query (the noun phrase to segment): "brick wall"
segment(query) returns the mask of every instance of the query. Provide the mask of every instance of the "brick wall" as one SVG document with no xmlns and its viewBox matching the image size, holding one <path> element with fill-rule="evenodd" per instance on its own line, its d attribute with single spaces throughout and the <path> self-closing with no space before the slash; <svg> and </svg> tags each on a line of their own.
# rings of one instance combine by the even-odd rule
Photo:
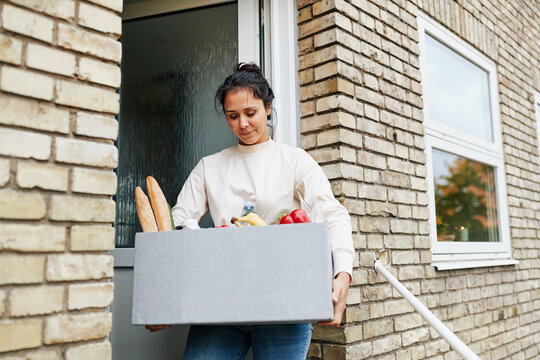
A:
<svg viewBox="0 0 540 360">
<path fill-rule="evenodd" d="M 107 338 L 111 329 L 112 319 L 107 307 L 112 303 L 113 286 L 110 280 L 113 274 L 113 259 L 105 251 L 114 248 L 114 232 L 115 204 L 111 197 L 116 191 L 117 150 L 113 143 L 118 133 L 118 124 L 114 117 L 119 108 L 120 69 L 121 49 L 120 42 L 122 0 L 11 0 L 0 2 L 0 282 L 0 353 L 10 359 L 111 359 L 111 348 Z"/>
<path fill-rule="evenodd" d="M 484 359 L 532 359 L 540 357 L 540 223 L 540 194 L 538 148 L 532 92 L 540 89 L 540 26 L 537 15 L 540 10 L 533 2 L 414 0 L 298 0 L 298 39 L 302 145 L 322 166 L 332 183 L 335 194 L 350 211 L 357 257 L 344 325 L 338 329 L 315 327 L 308 358 L 315 359 L 455 359 L 460 358 L 390 285 L 370 269 L 380 253 L 390 266 L 390 271 L 476 352 Z M 427 202 L 426 159 L 424 149 L 423 108 L 417 22 L 419 11 L 424 12 L 493 60 L 497 65 L 513 256 L 520 261 L 520 265 L 445 271 L 437 271 L 431 264 Z"/>
<path fill-rule="evenodd" d="M 459 358 L 390 286 L 370 270 L 375 258 L 382 254 L 397 277 L 485 359 L 532 359 L 538 357 L 540 340 L 539 181 L 538 141 L 535 129 L 532 89 L 540 90 L 540 62 L 538 9 L 528 2 L 487 1 L 355 0 L 297 0 L 302 145 L 323 166 L 336 194 L 351 213 L 358 254 L 343 327 L 339 328 L 315 328 L 309 358 L 322 359 L 454 359 Z M 2 0 L 0 8 L 0 353 L 12 359 L 104 359 L 112 357 L 108 338 L 112 316 L 106 309 L 112 300 L 112 259 L 105 251 L 114 247 L 114 203 L 110 198 L 116 191 L 117 151 L 113 144 L 117 134 L 119 71 L 122 0 Z M 421 9 L 497 63 L 513 254 L 521 263 L 515 267 L 498 267 L 438 272 L 431 266 L 426 187 L 421 83 L 416 16 Z"/>
</svg>

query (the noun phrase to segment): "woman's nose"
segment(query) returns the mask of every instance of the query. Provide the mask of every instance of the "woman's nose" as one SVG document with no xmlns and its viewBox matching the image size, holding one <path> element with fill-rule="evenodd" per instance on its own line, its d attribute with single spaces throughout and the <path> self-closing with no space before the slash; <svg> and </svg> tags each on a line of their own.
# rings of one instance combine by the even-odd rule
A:
<svg viewBox="0 0 540 360">
<path fill-rule="evenodd" d="M 240 122 L 239 124 L 241 128 L 244 128 L 248 126 L 249 125 L 247 117 L 243 116 L 240 116 Z"/>
</svg>

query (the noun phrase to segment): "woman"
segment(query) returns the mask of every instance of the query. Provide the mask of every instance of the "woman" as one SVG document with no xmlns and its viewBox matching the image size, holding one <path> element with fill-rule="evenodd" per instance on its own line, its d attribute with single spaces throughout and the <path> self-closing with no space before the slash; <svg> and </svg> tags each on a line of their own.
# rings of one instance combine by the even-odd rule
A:
<svg viewBox="0 0 540 360">
<path fill-rule="evenodd" d="M 216 226 L 228 224 L 232 216 L 241 216 L 244 202 L 249 201 L 255 203 L 255 212 L 268 223 L 276 223 L 278 215 L 301 207 L 301 199 L 310 209 L 312 222 L 326 222 L 331 243 L 334 271 L 332 299 L 334 303 L 335 320 L 319 324 L 339 327 L 344 309 L 351 277 L 354 250 L 352 244 L 350 218 L 344 207 L 334 198 L 330 185 L 321 168 L 304 150 L 277 143 L 270 139 L 267 127 L 274 95 L 260 68 L 253 64 L 239 64 L 232 75 L 228 76 L 217 91 L 216 100 L 220 102 L 231 130 L 239 138 L 239 144 L 201 159 L 188 178 L 178 197 L 177 203 L 172 210 L 175 223 L 180 224 L 187 219 L 200 219 L 209 211 Z M 312 328 L 310 324 L 272 324 L 249 326 L 191 326 L 184 356 L 184 360 L 201 359 L 243 359 L 249 347 L 253 346 L 254 359 L 305 359 L 309 346 Z M 149 330 L 158 330 L 163 327 L 155 326 Z"/>
</svg>

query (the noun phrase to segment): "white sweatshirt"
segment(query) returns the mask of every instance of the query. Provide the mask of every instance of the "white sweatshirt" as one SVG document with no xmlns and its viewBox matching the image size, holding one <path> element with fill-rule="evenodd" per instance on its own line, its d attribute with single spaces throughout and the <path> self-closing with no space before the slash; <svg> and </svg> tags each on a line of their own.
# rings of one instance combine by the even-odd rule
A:
<svg viewBox="0 0 540 360">
<path fill-rule="evenodd" d="M 334 198 L 330 184 L 320 166 L 302 149 L 282 144 L 270 140 L 263 143 L 249 146 L 237 145 L 201 159 L 188 178 L 181 191 L 172 212 L 175 224 L 181 224 L 183 220 L 192 219 L 199 221 L 209 210 L 215 226 L 230 224 L 231 216 L 241 217 L 244 202 L 249 201 L 253 202 L 257 214 L 269 224 L 276 224 L 280 215 L 301 207 L 301 199 L 308 208 L 303 207 L 308 213 L 312 222 L 327 222 L 333 258 L 334 276 L 341 272 L 347 272 L 352 276 L 352 267 L 354 255 L 349 214 L 343 206 Z"/>
</svg>

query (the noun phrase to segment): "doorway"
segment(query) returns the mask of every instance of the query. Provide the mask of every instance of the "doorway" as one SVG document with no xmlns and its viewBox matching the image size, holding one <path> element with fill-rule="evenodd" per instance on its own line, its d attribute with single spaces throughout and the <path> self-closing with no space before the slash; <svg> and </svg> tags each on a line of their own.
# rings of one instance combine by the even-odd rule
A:
<svg viewBox="0 0 540 360">
<path fill-rule="evenodd" d="M 177 1 L 175 5 L 190 3 L 187 8 L 160 9 L 156 14 L 155 5 L 165 1 L 126 1 L 126 11 L 131 17 L 124 20 L 121 42 L 123 47 L 121 101 L 119 120 L 120 129 L 117 144 L 119 151 L 117 203 L 116 230 L 115 270 L 114 275 L 115 293 L 112 307 L 113 325 L 111 336 L 113 360 L 181 359 L 189 326 L 174 326 L 170 329 L 152 334 L 143 327 L 131 325 L 131 316 L 133 277 L 133 250 L 135 233 L 141 230 L 135 209 L 134 190 L 137 185 L 145 188 L 145 176 L 152 175 L 159 182 L 170 205 L 174 205 L 182 185 L 200 158 L 235 144 L 237 140 L 228 127 L 226 120 L 214 108 L 214 94 L 226 75 L 230 74 L 239 58 L 239 2 L 222 2 L 207 6 L 193 6 L 199 3 L 203 5 L 209 1 Z M 201 225 L 212 226 L 209 216 Z M 132 7 L 139 8 L 141 15 L 136 16 Z M 252 29 L 252 36 L 256 37 L 256 29 Z"/>
<path fill-rule="evenodd" d="M 143 327 L 131 325 L 133 277 L 134 233 L 140 230 L 136 214 L 133 191 L 136 186 L 144 187 L 146 175 L 153 175 L 162 187 L 169 203 L 173 206 L 182 185 L 199 158 L 232 145 L 237 141 L 222 115 L 215 111 L 213 98 L 218 86 L 239 61 L 260 63 L 276 95 L 274 102 L 274 117 L 279 120 L 274 125 L 274 140 L 295 146 L 299 144 L 297 63 L 296 42 L 297 19 L 296 1 L 268 0 L 124 0 L 122 41 L 123 47 L 121 101 L 121 109 L 118 117 L 120 129 L 117 145 L 119 150 L 116 232 L 116 249 L 110 252 L 114 257 L 115 268 L 114 275 L 115 292 L 112 306 L 113 322 L 111 341 L 114 360 L 181 359 L 189 326 L 174 326 L 170 329 L 151 334 Z M 211 227 L 211 220 L 206 218 L 201 225 Z"/>
</svg>

